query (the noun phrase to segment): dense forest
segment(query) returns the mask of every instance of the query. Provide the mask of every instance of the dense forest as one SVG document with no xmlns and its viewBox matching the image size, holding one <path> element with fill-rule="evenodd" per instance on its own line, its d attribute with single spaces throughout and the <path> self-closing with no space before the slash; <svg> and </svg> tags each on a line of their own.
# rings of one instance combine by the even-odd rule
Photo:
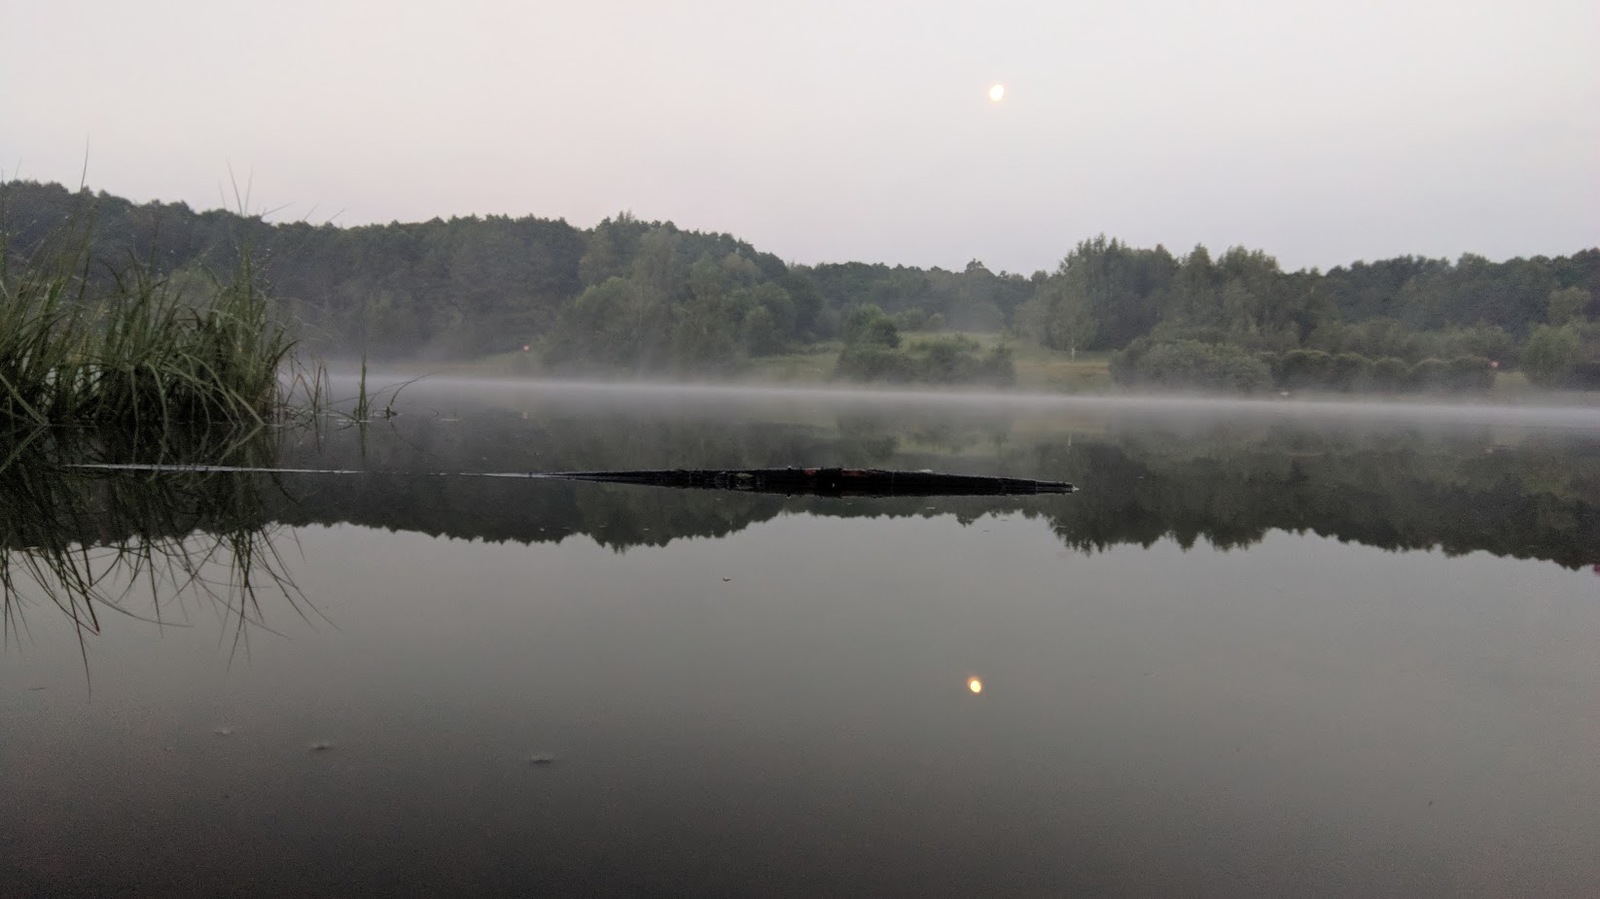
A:
<svg viewBox="0 0 1600 899">
<path fill-rule="evenodd" d="M 248 250 L 306 349 L 324 356 L 364 354 L 373 360 L 470 358 L 525 351 L 528 370 L 586 373 L 715 375 L 736 372 L 751 360 L 831 342 L 840 349 L 837 376 L 865 380 L 1008 383 L 1013 373 L 1007 343 L 985 350 L 966 334 L 984 332 L 1070 354 L 1111 351 L 1111 374 L 1120 382 L 1252 391 L 1266 388 L 1359 390 L 1472 389 L 1492 383 L 1494 372 L 1521 369 L 1536 385 L 1600 386 L 1600 248 L 1496 263 L 1470 254 L 1451 260 L 1408 257 L 1287 273 L 1264 252 L 1235 247 L 1215 255 L 1202 246 L 1179 256 L 1160 246 L 1142 250 L 1102 236 L 1076 243 L 1053 271 L 996 274 L 974 259 L 962 271 L 862 263 L 793 265 L 726 234 L 692 232 L 622 213 L 584 230 L 560 220 L 495 216 L 352 227 L 268 222 L 263 217 L 156 202 L 139 205 L 108 194 L 25 181 L 0 184 L 0 225 L 8 268 L 24 267 L 66 234 L 89 234 L 97 278 L 138 267 L 176 283 L 229 267 Z"/>
</svg>

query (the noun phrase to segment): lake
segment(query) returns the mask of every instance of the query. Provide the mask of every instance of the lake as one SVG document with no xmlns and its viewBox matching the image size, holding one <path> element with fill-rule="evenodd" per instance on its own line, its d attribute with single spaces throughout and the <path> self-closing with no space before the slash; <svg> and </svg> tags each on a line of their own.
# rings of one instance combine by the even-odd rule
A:
<svg viewBox="0 0 1600 899">
<path fill-rule="evenodd" d="M 52 433 L 22 441 L 0 478 L 6 641 L 0 660 L 0 896 L 18 895 L 1336 895 L 1567 896 L 1600 893 L 1600 409 L 988 396 L 436 381 L 406 387 L 391 420 L 170 440 Z M 1073 481 L 1074 495 L 975 497 L 790 496 L 480 475 L 605 469 L 793 467 L 875 467 Z M 65 467 L 79 463 L 223 464 L 265 471 L 136 471 Z"/>
</svg>

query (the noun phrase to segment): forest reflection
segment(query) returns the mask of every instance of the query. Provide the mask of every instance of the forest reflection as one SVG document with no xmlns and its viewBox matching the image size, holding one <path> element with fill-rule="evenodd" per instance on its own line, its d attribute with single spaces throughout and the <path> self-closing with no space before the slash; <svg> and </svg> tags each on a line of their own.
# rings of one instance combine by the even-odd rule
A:
<svg viewBox="0 0 1600 899">
<path fill-rule="evenodd" d="M 717 537 L 785 513 L 840 517 L 953 515 L 966 524 L 988 514 L 1018 513 L 1044 521 L 1068 548 L 1090 552 L 1125 544 L 1148 546 L 1163 539 L 1228 548 L 1253 545 L 1273 530 L 1310 533 L 1391 549 L 1431 549 L 1549 560 L 1568 567 L 1600 563 L 1600 463 L 1585 432 L 1489 425 L 1442 426 L 1201 417 L 1125 420 L 1022 413 L 1012 409 L 793 409 L 756 415 L 744 408 L 553 404 L 530 409 L 479 404 L 463 415 L 422 412 L 373 426 L 191 435 L 140 442 L 46 432 L 20 441 L 1 474 L 0 538 L 10 571 L 23 558 L 63 558 L 70 547 L 109 546 L 147 560 L 152 543 L 171 548 L 202 534 L 223 542 L 241 559 L 261 563 L 273 527 L 343 523 L 486 541 L 551 542 L 580 534 L 619 551 L 689 537 Z M 1077 495 L 1048 497 L 842 498 L 670 491 L 651 487 L 455 477 L 469 473 L 674 468 L 779 468 L 787 466 L 866 466 L 1065 481 L 1081 486 Z M 263 468 L 357 470 L 366 474 L 90 473 L 61 467 L 81 461 L 228 464 Z"/>
</svg>

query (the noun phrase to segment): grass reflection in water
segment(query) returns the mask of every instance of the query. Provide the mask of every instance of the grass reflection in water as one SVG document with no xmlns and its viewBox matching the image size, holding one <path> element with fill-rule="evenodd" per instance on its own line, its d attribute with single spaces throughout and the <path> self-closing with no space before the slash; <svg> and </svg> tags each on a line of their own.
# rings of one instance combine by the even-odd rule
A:
<svg viewBox="0 0 1600 899">
<path fill-rule="evenodd" d="M 155 460 L 175 464 L 223 461 L 239 467 L 274 468 L 280 452 L 276 431 L 194 430 L 108 434 L 94 431 L 44 428 L 7 434 L 10 450 L 0 463 L 0 610 L 7 645 L 18 643 L 26 633 L 26 613 L 35 606 L 52 605 L 69 619 L 88 668 L 88 638 L 100 632 L 108 615 L 121 615 L 165 626 L 189 626 L 193 602 L 212 608 L 223 623 L 232 654 L 247 646 L 251 629 L 272 630 L 260 593 L 276 594 L 303 620 L 316 613 L 295 585 L 278 547 L 281 528 L 263 514 L 268 494 L 279 489 L 272 475 L 211 472 L 154 475 L 74 469 L 75 464 Z"/>
</svg>

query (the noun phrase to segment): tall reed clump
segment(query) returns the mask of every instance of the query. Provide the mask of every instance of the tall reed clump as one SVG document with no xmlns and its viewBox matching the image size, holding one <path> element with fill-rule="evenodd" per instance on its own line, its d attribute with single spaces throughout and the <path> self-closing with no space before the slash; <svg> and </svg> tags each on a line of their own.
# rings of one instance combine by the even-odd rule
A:
<svg viewBox="0 0 1600 899">
<path fill-rule="evenodd" d="M 45 249 L 26 263 L 15 263 L 10 257 L 9 246 L 0 243 L 0 417 L 8 422 L 29 421 L 40 424 L 67 417 L 74 403 L 69 400 L 90 379 L 85 274 L 76 267 L 77 250 L 87 251 L 87 233 L 80 235 L 55 235 L 65 245 Z"/>
<path fill-rule="evenodd" d="M 193 296 L 137 268 L 117 279 L 117 287 L 90 328 L 99 339 L 93 391 L 85 397 L 87 418 L 101 422 L 135 424 L 146 422 L 264 423 L 279 414 L 283 400 L 278 373 L 292 346 L 282 327 L 271 319 L 267 298 L 261 289 L 247 255 L 228 279 L 213 278 Z"/>
<path fill-rule="evenodd" d="M 170 279 L 135 260 L 101 279 L 90 253 L 90 226 L 74 223 L 23 261 L 8 258 L 10 249 L 0 242 L 0 420 L 13 423 L 160 426 L 181 423 L 263 424 L 286 413 L 289 399 L 279 370 L 289 361 L 293 344 L 272 311 L 247 252 L 226 277 Z"/>
</svg>

